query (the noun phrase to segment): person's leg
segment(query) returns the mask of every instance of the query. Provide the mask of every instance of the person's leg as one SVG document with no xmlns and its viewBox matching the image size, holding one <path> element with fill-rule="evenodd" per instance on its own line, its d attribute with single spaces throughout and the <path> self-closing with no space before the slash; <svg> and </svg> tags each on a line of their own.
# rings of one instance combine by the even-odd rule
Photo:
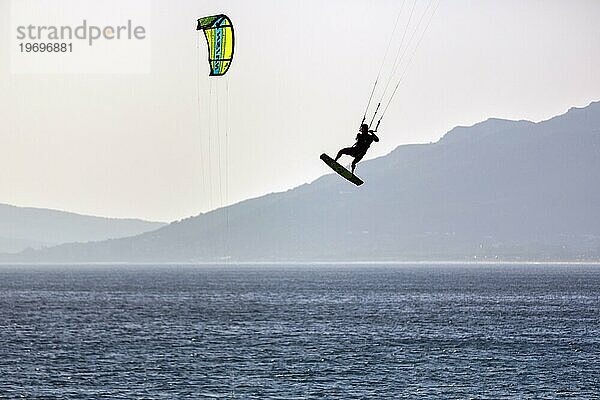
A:
<svg viewBox="0 0 600 400">
<path fill-rule="evenodd" d="M 347 147 L 340 150 L 337 154 L 335 158 L 336 163 L 337 161 L 341 156 L 345 154 L 348 155 L 353 155 L 353 150 L 355 150 L 351 147 Z"/>
<path fill-rule="evenodd" d="M 356 164 L 364 157 L 365 153 L 366 152 L 361 152 L 355 157 L 352 163 L 352 171 L 351 171 L 354 175 L 354 171 L 356 167 Z"/>
</svg>

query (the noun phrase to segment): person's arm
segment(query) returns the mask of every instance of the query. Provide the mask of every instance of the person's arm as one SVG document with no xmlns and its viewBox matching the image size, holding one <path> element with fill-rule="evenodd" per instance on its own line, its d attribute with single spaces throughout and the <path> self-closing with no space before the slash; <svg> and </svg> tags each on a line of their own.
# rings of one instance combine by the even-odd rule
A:
<svg viewBox="0 0 600 400">
<path fill-rule="evenodd" d="M 375 142 L 379 142 L 379 139 L 377 135 L 375 135 L 375 133 L 371 131 L 371 135 L 372 135 Z"/>
</svg>

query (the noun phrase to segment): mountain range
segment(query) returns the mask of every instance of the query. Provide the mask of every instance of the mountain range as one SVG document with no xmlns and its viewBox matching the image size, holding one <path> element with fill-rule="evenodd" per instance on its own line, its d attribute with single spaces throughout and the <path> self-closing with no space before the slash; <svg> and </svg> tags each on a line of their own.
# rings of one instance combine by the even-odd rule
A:
<svg viewBox="0 0 600 400">
<path fill-rule="evenodd" d="M 25 207 L 18 207 L 6 204 L 0 204 L 0 253 L 17 253 L 28 248 L 35 249 L 71 242 L 89 242 L 135 235 L 162 227 L 166 223 L 158 222 L 152 222 L 135 219 L 123 219 L 96 217 L 49 209 Z"/>
<path fill-rule="evenodd" d="M 237 261 L 373 261 L 400 260 L 599 260 L 600 255 L 600 101 L 586 107 L 570 109 L 567 113 L 538 123 L 492 118 L 468 127 L 457 127 L 448 132 L 437 143 L 399 146 L 388 155 L 360 163 L 356 171 L 366 183 L 356 188 L 336 174 L 329 173 L 313 182 L 284 192 L 268 194 L 167 225 L 155 230 L 124 238 L 85 243 L 66 244 L 3 257 L 4 261 L 81 262 L 166 262 Z"/>
</svg>

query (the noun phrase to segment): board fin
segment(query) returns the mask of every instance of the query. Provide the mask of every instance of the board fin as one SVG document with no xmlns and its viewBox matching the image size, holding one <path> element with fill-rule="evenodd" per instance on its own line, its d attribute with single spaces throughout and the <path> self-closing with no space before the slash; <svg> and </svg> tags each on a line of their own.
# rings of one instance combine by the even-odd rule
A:
<svg viewBox="0 0 600 400">
<path fill-rule="evenodd" d="M 361 186 L 364 182 L 358 177 L 338 163 L 333 159 L 326 154 L 324 153 L 319 157 L 323 161 L 338 174 L 357 186 Z"/>
</svg>

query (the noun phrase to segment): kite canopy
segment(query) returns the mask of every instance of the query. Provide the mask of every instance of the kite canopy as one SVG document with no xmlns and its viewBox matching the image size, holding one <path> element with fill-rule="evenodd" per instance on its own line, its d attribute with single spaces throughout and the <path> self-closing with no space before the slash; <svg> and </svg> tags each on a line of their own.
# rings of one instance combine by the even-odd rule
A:
<svg viewBox="0 0 600 400">
<path fill-rule="evenodd" d="M 234 33 L 233 26 L 229 18 L 223 14 L 205 17 L 198 19 L 198 23 L 197 30 L 203 30 L 208 46 L 210 69 L 210 76 L 222 76 L 227 72 L 232 62 L 234 50 Z"/>
</svg>

